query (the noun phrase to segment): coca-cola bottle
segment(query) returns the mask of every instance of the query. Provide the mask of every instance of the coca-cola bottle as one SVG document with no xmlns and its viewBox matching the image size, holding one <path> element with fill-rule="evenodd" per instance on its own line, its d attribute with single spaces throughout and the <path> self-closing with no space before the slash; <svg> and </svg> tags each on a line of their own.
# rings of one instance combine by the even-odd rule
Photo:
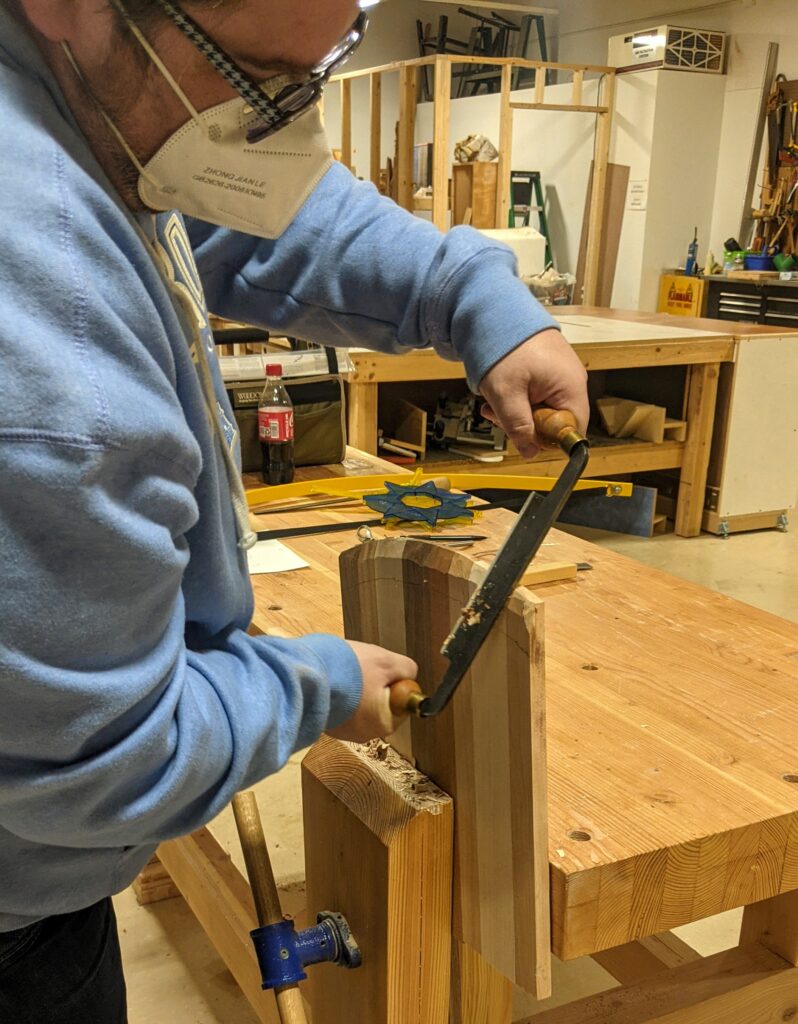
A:
<svg viewBox="0 0 798 1024">
<path fill-rule="evenodd" d="M 294 476 L 294 421 L 293 404 L 282 382 L 282 365 L 269 363 L 266 368 L 266 383 L 259 402 L 258 411 L 258 425 L 262 456 L 262 474 L 264 482 L 270 485 L 292 483 Z"/>
</svg>

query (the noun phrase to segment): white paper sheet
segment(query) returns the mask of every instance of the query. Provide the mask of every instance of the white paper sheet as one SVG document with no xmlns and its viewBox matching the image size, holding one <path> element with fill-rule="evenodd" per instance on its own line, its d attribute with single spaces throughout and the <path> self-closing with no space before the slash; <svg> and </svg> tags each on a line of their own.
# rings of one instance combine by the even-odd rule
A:
<svg viewBox="0 0 798 1024">
<path fill-rule="evenodd" d="M 250 575 L 282 572 L 309 567 L 309 564 L 280 542 L 276 540 L 264 540 L 259 542 L 247 552 L 249 571 Z"/>
</svg>

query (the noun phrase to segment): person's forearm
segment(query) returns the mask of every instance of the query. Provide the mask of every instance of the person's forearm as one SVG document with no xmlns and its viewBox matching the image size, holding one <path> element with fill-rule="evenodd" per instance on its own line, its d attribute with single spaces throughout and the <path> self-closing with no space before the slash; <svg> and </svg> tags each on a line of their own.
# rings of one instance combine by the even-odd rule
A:
<svg viewBox="0 0 798 1024">
<path fill-rule="evenodd" d="M 338 164 L 327 175 L 279 241 L 269 242 L 191 221 L 189 228 L 209 307 L 218 314 L 329 345 L 357 345 L 395 353 L 432 345 L 443 358 L 464 360 L 471 385 L 475 387 L 490 368 L 527 338 L 557 324 L 516 277 L 514 253 L 470 228 L 456 228 L 445 235 L 379 195 L 371 185 L 356 180 Z"/>
</svg>

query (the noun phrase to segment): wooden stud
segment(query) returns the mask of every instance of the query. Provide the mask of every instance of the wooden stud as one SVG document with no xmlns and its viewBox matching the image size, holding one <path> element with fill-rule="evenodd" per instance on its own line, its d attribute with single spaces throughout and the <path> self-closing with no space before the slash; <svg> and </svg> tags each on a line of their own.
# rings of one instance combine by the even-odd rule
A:
<svg viewBox="0 0 798 1024">
<path fill-rule="evenodd" d="M 456 940 L 452 948 L 452 983 L 450 1024 L 511 1024 L 513 987 L 510 981 L 497 971 L 467 944 Z"/>
<path fill-rule="evenodd" d="M 578 107 L 582 105 L 584 74 L 583 70 L 574 71 L 573 79 L 572 98 L 572 105 Z"/>
<path fill-rule="evenodd" d="M 374 456 L 377 452 L 378 428 L 378 385 L 374 383 L 351 383 L 347 385 L 348 398 L 347 403 L 347 440 L 349 445 Z"/>
<path fill-rule="evenodd" d="M 778 896 L 747 906 L 744 911 L 740 941 L 741 947 L 759 943 L 791 964 L 798 967 L 798 890 L 794 890 Z"/>
<path fill-rule="evenodd" d="M 535 83 L 534 87 L 535 91 L 535 104 L 545 104 L 545 99 L 546 77 L 547 73 L 545 69 L 541 67 L 537 67 L 535 74 Z"/>
<path fill-rule="evenodd" d="M 435 62 L 434 103 L 433 169 L 432 182 L 433 198 L 432 211 L 432 221 L 439 230 L 444 231 L 448 228 L 447 212 L 448 208 L 449 156 L 449 136 L 452 70 L 452 63 L 440 55 Z"/>
<path fill-rule="evenodd" d="M 502 68 L 500 105 L 499 153 L 495 228 L 507 228 L 509 223 L 511 196 L 510 182 L 512 166 L 513 126 L 513 110 L 510 103 L 510 98 L 513 70 L 512 66 L 508 65 Z"/>
<path fill-rule="evenodd" d="M 353 170 L 352 145 L 352 119 L 351 80 L 342 80 L 340 84 L 341 122 L 341 161 L 349 170 Z"/>
<path fill-rule="evenodd" d="M 524 110 L 569 111 L 598 114 L 608 114 L 608 108 L 604 106 L 589 105 L 581 104 L 579 105 L 560 103 L 561 104 L 540 102 L 519 102 L 510 104 L 513 110 Z"/>
<path fill-rule="evenodd" d="M 363 965 L 352 972 L 326 965 L 314 968 L 308 982 L 315 1019 L 327 1024 L 447 1024 L 451 965 L 451 906 L 453 810 L 452 800 L 381 741 L 362 746 L 322 737 L 303 760 L 303 796 L 308 906 L 315 908 L 343 912 L 363 953 Z"/>
<path fill-rule="evenodd" d="M 596 114 L 598 118 L 588 235 L 588 240 L 585 265 L 584 305 L 596 306 L 598 297 L 599 275 L 609 158 L 612 113 L 614 105 L 615 75 L 610 73 L 605 79 L 604 90 L 604 104 L 606 112 Z"/>
<path fill-rule="evenodd" d="M 397 144 L 398 182 L 397 203 L 409 211 L 413 211 L 413 165 L 417 100 L 417 68 L 402 65 L 400 69 L 400 106 Z"/>
<path fill-rule="evenodd" d="M 544 999 L 550 992 L 550 931 L 547 832 L 544 671 L 542 604 L 530 592 L 519 588 L 509 602 L 448 707 L 439 716 L 411 722 L 412 756 L 419 768 L 454 797 L 456 811 L 454 933 L 505 976 Z M 391 539 L 350 548 L 340 558 L 345 635 L 409 654 L 419 664 L 421 684 L 434 688 L 447 666 L 439 648 L 486 570 L 466 555 L 417 541 Z"/>
<path fill-rule="evenodd" d="M 262 1024 L 280 1024 L 274 995 L 261 988 L 261 973 L 249 933 L 257 924 L 251 892 L 246 881 L 208 830 L 204 828 L 188 836 L 162 843 L 159 848 L 159 858 L 181 892 L 210 940 L 235 978 Z"/>
<path fill-rule="evenodd" d="M 572 73 L 579 70 L 599 75 L 615 74 L 617 68 L 604 65 L 591 65 L 525 60 L 514 57 L 502 58 L 493 58 L 481 56 L 457 55 L 443 55 L 450 64 L 478 64 L 482 66 L 500 68 L 509 64 L 514 68 L 537 69 L 554 72 L 560 71 Z M 335 76 L 331 81 L 339 81 L 346 78 L 361 78 L 376 72 L 395 72 L 404 67 L 416 69 L 434 65 L 438 55 L 404 61 L 400 61 L 357 71 L 345 72 Z"/>
<path fill-rule="evenodd" d="M 381 135 L 382 113 L 381 107 L 382 95 L 381 85 L 382 77 L 380 73 L 369 75 L 370 125 L 370 179 L 375 186 L 379 188 L 381 164 Z"/>
<path fill-rule="evenodd" d="M 705 495 L 714 423 L 714 418 L 720 368 L 718 364 L 705 364 L 691 367 L 688 376 L 687 417 L 688 425 L 687 439 L 684 445 L 675 528 L 676 535 L 692 538 L 700 533 L 705 501 Z"/>
</svg>

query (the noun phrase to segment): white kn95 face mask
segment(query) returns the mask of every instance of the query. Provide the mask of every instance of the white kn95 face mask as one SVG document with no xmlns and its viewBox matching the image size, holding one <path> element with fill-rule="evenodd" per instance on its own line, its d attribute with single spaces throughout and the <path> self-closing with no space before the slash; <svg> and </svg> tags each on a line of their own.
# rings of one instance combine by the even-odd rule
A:
<svg viewBox="0 0 798 1024">
<path fill-rule="evenodd" d="M 178 207 L 184 214 L 221 226 L 270 239 L 277 238 L 289 225 L 333 161 L 318 106 L 274 135 L 254 145 L 246 141 L 247 126 L 253 115 L 243 99 L 235 99 L 194 116 L 165 143 L 145 166 L 139 168 L 138 192 L 143 202 L 152 209 L 161 211 Z"/>
<path fill-rule="evenodd" d="M 138 28 L 131 24 L 132 31 L 190 115 L 188 121 L 169 138 L 146 164 L 142 164 L 119 130 L 99 104 L 102 115 L 139 173 L 138 192 L 143 203 L 155 212 L 177 208 L 186 215 L 220 226 L 269 239 L 277 238 L 286 230 L 333 161 L 318 106 L 263 141 L 251 144 L 247 140 L 247 130 L 258 118 L 243 98 L 236 98 L 198 113 Z M 264 92 L 278 91 L 288 80 L 283 76 L 265 82 Z M 66 42 L 61 44 L 77 75 L 86 83 Z"/>
</svg>

